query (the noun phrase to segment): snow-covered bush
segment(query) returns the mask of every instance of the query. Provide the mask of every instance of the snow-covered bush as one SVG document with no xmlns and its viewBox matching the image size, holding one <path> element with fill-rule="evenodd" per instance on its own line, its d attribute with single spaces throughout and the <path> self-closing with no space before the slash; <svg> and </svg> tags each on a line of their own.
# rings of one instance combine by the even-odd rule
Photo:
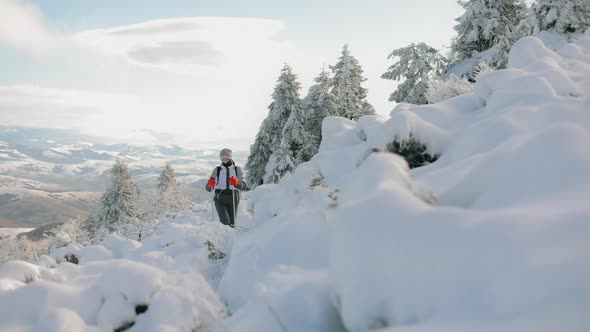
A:
<svg viewBox="0 0 590 332">
<path fill-rule="evenodd" d="M 8 261 L 13 260 L 20 260 L 25 261 L 32 262 L 36 259 L 35 254 L 35 249 L 31 241 L 24 236 L 16 237 L 8 237 L 0 238 L 0 265 Z"/>
<path fill-rule="evenodd" d="M 444 78 L 439 77 L 429 81 L 426 96 L 426 98 L 430 104 L 436 103 L 473 91 L 474 87 L 473 83 L 477 82 L 478 79 L 496 70 L 485 62 L 485 61 L 480 63 L 476 66 L 473 74 L 459 77 L 453 73 L 449 74 Z"/>
<path fill-rule="evenodd" d="M 420 142 L 414 137 L 411 134 L 409 139 L 401 140 L 397 139 L 392 142 L 387 144 L 387 151 L 398 154 L 402 156 L 407 161 L 410 168 L 414 168 L 422 166 L 427 165 L 434 162 L 438 159 L 439 155 L 429 153 L 427 146 Z"/>
<path fill-rule="evenodd" d="M 432 104 L 440 102 L 454 97 L 459 95 L 473 91 L 473 84 L 469 82 L 466 77 L 460 78 L 452 74 L 448 79 L 436 78 L 429 81 L 427 91 L 425 96 L 428 102 L 428 103 Z"/>
<path fill-rule="evenodd" d="M 66 246 L 73 243 L 84 245 L 91 245 L 91 238 L 90 233 L 94 225 L 91 224 L 92 218 L 86 219 L 79 217 L 74 219 L 71 219 L 57 227 L 54 232 L 54 236 L 50 240 L 50 249 L 53 249 Z"/>
</svg>

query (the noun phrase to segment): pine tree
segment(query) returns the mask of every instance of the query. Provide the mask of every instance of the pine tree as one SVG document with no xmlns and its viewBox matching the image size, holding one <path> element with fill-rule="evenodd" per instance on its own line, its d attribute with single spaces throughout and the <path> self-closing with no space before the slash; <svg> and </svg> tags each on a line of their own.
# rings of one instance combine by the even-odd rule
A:
<svg viewBox="0 0 590 332">
<path fill-rule="evenodd" d="M 302 162 L 307 156 L 305 152 L 309 150 L 309 137 L 303 125 L 303 103 L 299 96 L 300 85 L 297 81 L 297 76 L 292 73 L 290 67 L 286 65 L 283 69 L 283 73 L 279 79 L 277 86 L 273 95 L 275 107 L 275 112 L 270 114 L 274 114 L 276 120 L 270 123 L 279 123 L 274 128 L 278 129 L 280 125 L 281 130 L 278 136 L 280 138 L 278 146 L 274 144 L 271 145 L 273 153 L 265 169 L 265 178 L 264 183 L 275 183 L 288 172 L 292 172 L 297 165 Z M 284 123 L 281 115 L 289 114 Z M 272 130 L 273 138 L 277 137 Z"/>
<path fill-rule="evenodd" d="M 299 95 L 300 85 L 290 66 L 285 64 L 278 79 L 272 95 L 273 100 L 269 107 L 269 113 L 260 128 L 255 141 L 250 149 L 250 153 L 246 166 L 248 182 L 252 188 L 263 183 L 267 183 L 265 174 L 267 173 L 267 165 L 272 154 L 280 149 L 283 138 L 283 129 L 293 111 L 301 112 L 303 106 Z M 299 115 L 292 122 L 292 128 L 298 127 Z"/>
<path fill-rule="evenodd" d="M 374 114 L 374 109 L 366 100 L 367 94 L 367 90 L 360 85 L 366 80 L 362 75 L 363 71 L 357 60 L 350 54 L 348 45 L 344 45 L 341 56 L 337 64 L 330 67 L 334 74 L 332 92 L 336 98 L 336 115 L 344 117 L 349 119 L 356 120 L 362 116 Z"/>
<path fill-rule="evenodd" d="M 257 134 L 254 142 L 250 147 L 250 153 L 245 165 L 246 175 L 246 181 L 249 187 L 253 189 L 264 183 L 265 168 L 272 153 L 270 146 L 270 141 L 266 132 L 266 118 L 262 124 Z"/>
<path fill-rule="evenodd" d="M 286 146 L 281 147 L 271 155 L 265 169 L 264 183 L 278 183 L 281 178 L 294 170 L 296 166 L 291 156 L 288 151 Z"/>
<path fill-rule="evenodd" d="M 160 193 L 163 193 L 168 191 L 177 188 L 179 184 L 176 180 L 176 174 L 170 163 L 166 163 L 164 168 L 160 174 L 157 186 Z"/>
<path fill-rule="evenodd" d="M 189 207 L 190 201 L 182 195 L 180 185 L 176 179 L 176 174 L 171 165 L 167 163 L 161 173 L 159 179 L 158 186 L 158 208 L 161 209 L 160 213 L 167 216 L 173 215 Z"/>
<path fill-rule="evenodd" d="M 98 218 L 99 227 L 103 228 L 107 232 L 112 232 L 122 225 L 130 223 L 138 223 L 142 218 L 142 213 L 139 206 L 140 194 L 139 188 L 130 175 L 126 162 L 118 158 L 111 170 L 111 183 L 103 195 L 100 200 Z"/>
<path fill-rule="evenodd" d="M 309 160 L 313 155 L 313 142 L 309 134 L 306 130 L 304 126 L 305 117 L 303 108 L 294 108 L 283 128 L 280 148 L 287 152 L 295 166 L 299 165 L 301 163 Z"/>
<path fill-rule="evenodd" d="M 301 85 L 297 80 L 297 76 L 292 71 L 291 67 L 287 64 L 285 64 L 277 81 L 277 83 L 272 95 L 273 101 L 269 107 L 269 113 L 266 133 L 270 139 L 270 146 L 272 151 L 277 150 L 280 146 L 283 129 L 292 111 L 301 109 L 302 105 L 300 94 Z"/>
<path fill-rule="evenodd" d="M 381 77 L 384 79 L 394 80 L 398 81 L 403 78 L 406 78 L 389 97 L 389 101 L 395 101 L 399 103 L 423 104 L 427 104 L 426 94 L 429 81 L 435 77 L 440 76 L 446 68 L 447 60 L 434 48 L 429 46 L 424 43 L 416 44 L 413 43 L 406 47 L 395 49 L 387 58 L 396 60 Z"/>
<path fill-rule="evenodd" d="M 495 55 L 488 65 L 498 68 L 503 68 L 507 65 L 508 52 L 518 37 L 517 28 L 520 23 L 526 16 L 526 6 L 523 0 L 475 0 L 461 1 L 457 1 L 467 11 L 461 16 L 455 20 L 459 23 L 454 27 L 458 34 L 452 43 L 451 48 L 454 53 L 455 63 L 474 56 L 482 52 L 495 48 Z"/>
<path fill-rule="evenodd" d="M 582 33 L 590 27 L 590 1 L 586 0 L 536 0 L 531 6 L 529 10 L 529 16 L 524 22 L 525 35 L 536 35 L 543 30 L 554 31 L 567 34 L 573 34 Z"/>
<path fill-rule="evenodd" d="M 309 134 L 310 138 L 312 151 L 310 151 L 311 156 L 315 155 L 319 149 L 322 137 L 321 132 L 322 121 L 327 116 L 331 116 L 336 114 L 336 98 L 330 91 L 332 82 L 326 71 L 322 69 L 322 72 L 313 80 L 317 83 L 310 87 L 307 95 L 304 99 L 304 107 L 306 115 L 305 126 L 306 130 Z"/>
</svg>

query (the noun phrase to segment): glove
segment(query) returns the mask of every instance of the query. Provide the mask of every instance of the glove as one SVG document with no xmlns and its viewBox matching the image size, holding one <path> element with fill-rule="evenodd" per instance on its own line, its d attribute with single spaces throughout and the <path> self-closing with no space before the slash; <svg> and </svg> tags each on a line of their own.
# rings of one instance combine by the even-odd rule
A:
<svg viewBox="0 0 590 332">
<path fill-rule="evenodd" d="M 208 181 L 208 183 L 207 183 L 209 187 L 213 188 L 215 186 L 216 182 L 214 178 L 212 176 Z"/>
<path fill-rule="evenodd" d="M 230 177 L 229 181 L 230 185 L 234 186 L 235 188 L 238 185 L 239 181 L 237 178 L 232 176 L 233 177 Z"/>
</svg>

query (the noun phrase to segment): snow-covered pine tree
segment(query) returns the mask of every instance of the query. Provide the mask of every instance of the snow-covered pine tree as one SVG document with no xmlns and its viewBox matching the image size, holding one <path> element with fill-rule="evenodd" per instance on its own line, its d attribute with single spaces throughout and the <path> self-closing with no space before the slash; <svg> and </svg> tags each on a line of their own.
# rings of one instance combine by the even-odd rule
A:
<svg viewBox="0 0 590 332">
<path fill-rule="evenodd" d="M 158 184 L 158 208 L 161 209 L 160 213 L 167 216 L 174 215 L 190 206 L 190 200 L 186 197 L 182 195 L 180 185 L 176 179 L 176 174 L 170 163 L 167 163 L 160 174 Z"/>
<path fill-rule="evenodd" d="M 280 148 L 286 151 L 295 166 L 299 165 L 301 163 L 309 160 L 313 155 L 313 143 L 308 132 L 306 130 L 304 126 L 305 117 L 303 107 L 298 108 L 294 108 L 283 128 Z"/>
<path fill-rule="evenodd" d="M 590 1 L 586 0 L 536 0 L 531 6 L 529 10 L 529 14 L 524 23 L 525 34 L 530 35 L 536 35 L 540 32 L 545 30 L 568 34 L 573 34 L 584 33 L 586 29 L 590 28 Z"/>
<path fill-rule="evenodd" d="M 166 163 L 164 168 L 160 174 L 158 181 L 157 187 L 160 193 L 166 192 L 170 190 L 178 188 L 178 183 L 176 180 L 176 174 L 170 163 Z"/>
<path fill-rule="evenodd" d="M 282 146 L 271 155 L 265 169 L 264 183 L 278 183 L 281 178 L 292 171 L 296 166 L 286 146 Z"/>
<path fill-rule="evenodd" d="M 280 149 L 282 140 L 283 130 L 293 110 L 301 111 L 302 107 L 302 101 L 299 94 L 300 84 L 297 80 L 297 76 L 292 71 L 291 67 L 287 64 L 285 64 L 278 79 L 272 95 L 273 100 L 269 107 L 269 114 L 262 124 L 257 135 L 254 143 L 251 147 L 246 167 L 248 183 L 253 188 L 262 183 L 266 183 L 265 178 L 267 165 L 272 154 Z"/>
<path fill-rule="evenodd" d="M 309 139 L 309 135 L 304 128 L 304 123 L 303 104 L 299 96 L 300 85 L 296 80 L 296 75 L 285 78 L 294 79 L 284 86 L 291 88 L 276 95 L 275 99 L 275 103 L 286 105 L 285 109 L 289 109 L 289 115 L 286 121 L 283 125 L 280 136 L 281 139 L 278 148 L 273 149 L 273 154 L 274 158 L 271 157 L 266 167 L 265 183 L 275 183 L 288 172 L 292 172 L 299 163 L 306 161 L 310 159 L 313 151 L 312 144 Z"/>
<path fill-rule="evenodd" d="M 330 67 L 334 74 L 332 92 L 336 98 L 336 115 L 344 117 L 349 119 L 356 120 L 362 116 L 374 114 L 374 109 L 366 100 L 367 94 L 367 90 L 360 85 L 367 79 L 362 76 L 363 70 L 357 60 L 350 54 L 348 45 L 344 45 L 341 56 L 336 64 Z"/>
<path fill-rule="evenodd" d="M 304 124 L 305 128 L 309 135 L 310 139 L 310 144 L 311 151 L 309 151 L 310 158 L 318 152 L 322 137 L 321 134 L 321 127 L 323 119 L 327 116 L 331 116 L 336 114 L 336 98 L 330 91 L 332 82 L 326 70 L 323 70 L 314 80 L 316 83 L 310 87 L 307 95 L 303 100 L 306 117 Z"/>
<path fill-rule="evenodd" d="M 98 215 L 98 227 L 109 233 L 114 231 L 122 225 L 130 223 L 138 223 L 142 218 L 142 213 L 139 205 L 140 199 L 140 192 L 139 188 L 132 178 L 125 160 L 117 159 L 111 170 L 111 182 L 109 187 L 100 199 Z"/>
<path fill-rule="evenodd" d="M 496 68 L 504 68 L 507 64 L 508 52 L 518 37 L 517 28 L 520 23 L 526 16 L 526 5 L 523 0 L 471 0 L 465 1 L 459 0 L 458 3 L 465 8 L 465 13 L 455 20 L 459 23 L 454 27 L 458 35 L 454 39 L 451 46 L 456 63 L 494 48 L 493 55 L 482 59 L 488 64 Z"/>
<path fill-rule="evenodd" d="M 366 100 L 365 99 L 362 103 L 362 111 L 363 115 L 372 115 L 376 114 L 375 108 Z"/>
<path fill-rule="evenodd" d="M 303 162 L 308 161 L 313 156 L 312 151 L 312 145 L 309 138 L 309 134 L 304 127 L 304 118 L 303 109 L 299 108 L 292 111 L 283 129 L 282 133 L 281 148 L 285 149 L 291 157 L 295 165 L 296 166 Z"/>
<path fill-rule="evenodd" d="M 427 104 L 426 94 L 428 86 L 428 82 L 432 79 L 441 75 L 446 68 L 447 64 L 446 58 L 440 54 L 438 50 L 424 43 L 416 44 L 413 43 L 406 47 L 395 49 L 387 58 L 395 61 L 380 78 L 398 81 L 403 78 L 406 78 L 389 97 L 389 101 L 395 101 L 399 103 L 423 104 Z"/>
<path fill-rule="evenodd" d="M 245 165 L 246 175 L 246 181 L 249 187 L 253 189 L 264 183 L 265 169 L 270 157 L 272 154 L 270 147 L 270 139 L 267 134 L 266 129 L 267 118 L 262 123 L 253 143 L 250 147 L 250 153 Z"/>
<path fill-rule="evenodd" d="M 283 129 L 293 109 L 302 109 L 302 101 L 300 97 L 300 92 L 301 86 L 297 79 L 297 75 L 292 72 L 292 68 L 287 64 L 285 64 L 278 79 L 272 95 L 273 101 L 269 107 L 268 122 L 266 128 L 266 132 L 271 141 L 270 147 L 273 152 L 279 149 L 282 138 Z"/>
</svg>

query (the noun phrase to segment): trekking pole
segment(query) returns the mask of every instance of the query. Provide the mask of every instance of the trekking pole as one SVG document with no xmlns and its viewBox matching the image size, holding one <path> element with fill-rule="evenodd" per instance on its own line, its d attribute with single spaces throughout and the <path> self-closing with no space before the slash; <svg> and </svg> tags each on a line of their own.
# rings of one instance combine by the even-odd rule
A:
<svg viewBox="0 0 590 332">
<path fill-rule="evenodd" d="M 212 216 L 211 221 L 215 221 L 214 218 L 214 203 L 215 193 L 213 193 L 212 198 L 211 204 L 212 204 L 211 208 L 211 212 Z"/>
<path fill-rule="evenodd" d="M 236 214 L 235 197 L 235 190 L 232 189 L 232 203 L 233 221 L 233 225 L 235 229 L 236 218 Z"/>
</svg>

